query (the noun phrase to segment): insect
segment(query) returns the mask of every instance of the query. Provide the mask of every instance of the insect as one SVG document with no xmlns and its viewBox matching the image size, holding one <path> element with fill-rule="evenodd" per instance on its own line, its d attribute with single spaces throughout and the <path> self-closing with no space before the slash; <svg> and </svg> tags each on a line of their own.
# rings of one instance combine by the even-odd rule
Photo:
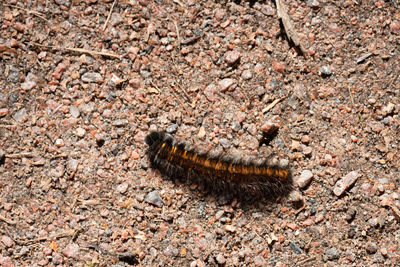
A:
<svg viewBox="0 0 400 267">
<path fill-rule="evenodd" d="M 201 185 L 208 191 L 218 195 L 223 194 L 243 200 L 268 199 L 268 200 L 275 199 L 287 196 L 293 190 L 293 182 L 291 173 L 288 168 L 269 164 L 265 161 L 260 163 L 235 158 L 227 156 L 212 156 L 207 153 L 198 153 L 192 149 L 187 149 L 185 145 L 176 141 L 172 136 L 163 132 L 152 132 L 146 137 L 145 142 L 149 147 L 147 152 L 152 168 L 160 170 L 161 174 L 168 177 L 182 180 Z"/>
</svg>

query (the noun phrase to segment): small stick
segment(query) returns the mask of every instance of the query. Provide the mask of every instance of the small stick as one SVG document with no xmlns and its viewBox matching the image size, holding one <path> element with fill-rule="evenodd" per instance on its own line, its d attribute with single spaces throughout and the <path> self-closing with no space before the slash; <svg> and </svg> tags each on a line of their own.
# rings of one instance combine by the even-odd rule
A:
<svg viewBox="0 0 400 267">
<path fill-rule="evenodd" d="M 178 101 L 184 108 L 189 115 L 189 112 L 184 104 L 180 99 L 175 92 L 175 89 L 170 86 L 169 87 L 171 90 L 173 94 Z"/>
<path fill-rule="evenodd" d="M 27 158 L 32 158 L 34 155 L 30 152 L 23 152 L 19 153 L 13 154 L 8 154 L 4 155 L 8 158 L 10 158 L 14 159 L 26 157 Z"/>
<path fill-rule="evenodd" d="M 80 227 L 79 229 L 67 231 L 54 235 L 45 237 L 41 237 L 34 239 L 30 240 L 26 240 L 22 241 L 23 240 L 15 240 L 16 242 L 17 243 L 21 245 L 25 245 L 33 243 L 37 243 L 43 241 L 45 241 L 53 239 L 57 239 L 76 235 L 77 231 L 78 233 L 81 231 Z"/>
<path fill-rule="evenodd" d="M 185 6 L 178 0 L 174 0 L 172 1 L 178 4 L 182 7 Z"/>
<path fill-rule="evenodd" d="M 28 13 L 28 14 L 32 14 L 46 21 L 46 22 L 50 22 L 41 15 L 44 15 L 36 11 L 27 10 L 27 9 L 19 7 L 14 5 L 5 4 L 3 5 L 19 9 L 24 11 Z"/>
<path fill-rule="evenodd" d="M 280 0 L 275 0 L 277 10 L 277 14 L 278 16 L 281 20 L 287 36 L 289 40 L 292 40 L 295 45 L 299 48 L 304 55 L 306 54 L 306 50 L 303 45 L 299 36 L 294 27 L 286 10 L 284 3 Z"/>
<path fill-rule="evenodd" d="M 103 27 L 103 32 L 106 28 L 112 13 L 112 11 L 116 2 L 116 0 L 114 0 L 114 1 L 111 7 L 107 18 L 105 23 Z"/>
<path fill-rule="evenodd" d="M 280 99 L 276 99 L 270 104 L 265 108 L 262 110 L 262 113 L 264 113 L 268 111 L 273 108 L 276 104 L 280 102 L 283 98 L 278 98 Z"/>
<path fill-rule="evenodd" d="M 192 102 L 191 98 L 190 97 L 184 88 L 181 84 L 177 83 L 178 86 L 183 92 L 189 101 Z"/>
<path fill-rule="evenodd" d="M 78 48 L 70 48 L 66 47 L 50 46 L 43 45 L 36 43 L 30 43 L 33 45 L 41 47 L 44 47 L 56 50 L 64 50 L 82 53 L 87 53 L 93 55 L 99 55 L 117 58 L 120 59 L 121 57 L 120 55 L 112 54 L 112 53 L 93 51 L 94 50 L 89 50 Z"/>
<path fill-rule="evenodd" d="M 176 30 L 177 33 L 178 43 L 179 48 L 181 46 L 181 42 L 179 30 L 176 20 L 173 20 Z"/>
<path fill-rule="evenodd" d="M 302 265 L 310 262 L 315 260 L 316 259 L 315 255 L 314 257 L 311 257 L 304 260 L 298 263 L 298 265 Z"/>
<path fill-rule="evenodd" d="M 155 88 L 160 94 L 161 92 L 157 85 L 152 81 L 149 82 L 155 87 Z"/>
<path fill-rule="evenodd" d="M 16 222 L 13 221 L 8 219 L 5 217 L 1 215 L 0 216 L 0 220 L 1 220 L 7 223 L 8 224 L 12 225 L 16 225 Z"/>
</svg>

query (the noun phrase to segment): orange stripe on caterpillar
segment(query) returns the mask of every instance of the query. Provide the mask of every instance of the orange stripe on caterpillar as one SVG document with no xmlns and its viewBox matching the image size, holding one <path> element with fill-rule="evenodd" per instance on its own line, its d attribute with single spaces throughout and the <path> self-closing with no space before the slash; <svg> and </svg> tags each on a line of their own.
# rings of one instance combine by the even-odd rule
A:
<svg viewBox="0 0 400 267">
<path fill-rule="evenodd" d="M 171 135 L 161 132 L 152 132 L 147 136 L 145 141 L 149 147 L 147 154 L 148 154 L 152 168 L 159 169 L 162 174 L 169 177 L 183 179 L 193 183 L 201 184 L 210 191 L 217 194 L 225 194 L 245 200 L 260 198 L 263 199 L 274 199 L 287 196 L 293 188 L 293 183 L 291 173 L 288 169 L 283 167 L 270 165 L 266 163 L 257 163 L 241 160 L 236 160 L 226 157 L 216 157 L 186 149 L 184 145 L 175 142 Z"/>
</svg>

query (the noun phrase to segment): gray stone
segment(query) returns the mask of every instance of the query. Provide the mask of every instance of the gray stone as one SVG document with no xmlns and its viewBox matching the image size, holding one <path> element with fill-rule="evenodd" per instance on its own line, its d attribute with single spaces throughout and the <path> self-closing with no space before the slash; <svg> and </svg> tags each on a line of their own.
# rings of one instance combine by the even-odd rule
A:
<svg viewBox="0 0 400 267">
<path fill-rule="evenodd" d="M 126 182 L 123 183 L 117 186 L 117 191 L 122 194 L 125 194 L 129 186 L 130 185 Z"/>
<path fill-rule="evenodd" d="M 173 133 L 177 130 L 178 126 L 177 124 L 173 124 L 171 125 L 166 128 L 166 132 L 169 133 Z"/>
<path fill-rule="evenodd" d="M 332 75 L 332 71 L 329 66 L 322 66 L 320 69 L 320 75 L 323 76 L 328 76 Z"/>
<path fill-rule="evenodd" d="M 333 247 L 334 248 L 331 248 L 325 251 L 325 255 L 328 260 L 335 260 L 339 259 L 340 255 L 340 254 L 337 248 Z"/>
<path fill-rule="evenodd" d="M 147 203 L 154 205 L 158 207 L 162 207 L 163 206 L 163 202 L 160 196 L 159 195 L 158 191 L 155 190 L 147 194 L 144 200 Z"/>
<path fill-rule="evenodd" d="M 289 246 L 292 250 L 293 251 L 297 254 L 301 254 L 302 253 L 302 249 L 294 242 L 292 240 L 289 244 Z"/>
<path fill-rule="evenodd" d="M 20 123 L 21 122 L 23 118 L 26 113 L 26 109 L 24 108 L 22 108 L 13 115 L 14 120 Z"/>
<path fill-rule="evenodd" d="M 83 74 L 81 78 L 83 82 L 90 83 L 99 83 L 103 81 L 103 76 L 102 78 L 101 74 L 94 72 L 88 72 L 84 74 Z"/>
<path fill-rule="evenodd" d="M 70 113 L 72 117 L 77 118 L 80 116 L 80 112 L 78 108 L 76 106 L 72 105 L 70 107 Z"/>
<path fill-rule="evenodd" d="M 126 119 L 118 119 L 114 121 L 113 124 L 114 126 L 119 127 L 123 127 L 129 124 L 129 121 Z"/>
</svg>

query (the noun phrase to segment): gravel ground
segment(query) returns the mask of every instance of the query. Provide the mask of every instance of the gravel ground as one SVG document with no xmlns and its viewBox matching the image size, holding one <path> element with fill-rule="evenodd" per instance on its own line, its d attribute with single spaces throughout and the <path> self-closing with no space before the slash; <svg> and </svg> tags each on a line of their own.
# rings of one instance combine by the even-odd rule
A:
<svg viewBox="0 0 400 267">
<path fill-rule="evenodd" d="M 400 266 L 400 162 L 398 133 L 400 129 L 400 17 L 398 1 L 286 1 L 288 12 L 306 50 L 306 56 L 299 55 L 282 34 L 273 1 L 174 1 L 124 0 L 90 0 L 22 1 L 11 0 L 1 3 L 0 56 L 0 265 L 5 266 L 280 266 Z M 208 195 L 195 185 L 189 186 L 161 178 L 158 172 L 149 169 L 144 138 L 151 130 L 165 130 L 202 151 L 233 154 L 242 157 L 268 158 L 289 164 L 295 179 L 296 189 L 288 200 L 277 203 L 255 203 L 248 205 Z M 259 146 L 259 140 L 272 128 L 279 128 L 279 133 L 269 145 Z"/>
</svg>

